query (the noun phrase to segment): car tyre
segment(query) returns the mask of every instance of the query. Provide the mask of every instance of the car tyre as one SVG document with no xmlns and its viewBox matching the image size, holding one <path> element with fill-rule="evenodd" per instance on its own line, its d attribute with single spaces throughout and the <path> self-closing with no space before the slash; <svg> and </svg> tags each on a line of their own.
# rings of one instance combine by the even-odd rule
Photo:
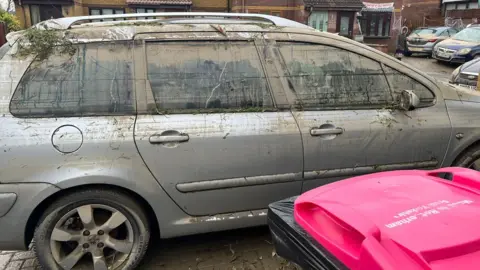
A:
<svg viewBox="0 0 480 270">
<path fill-rule="evenodd" d="M 469 149 L 464 153 L 454 162 L 453 166 L 458 167 L 463 167 L 473 169 L 479 171 L 480 171 L 480 145 L 475 146 Z"/>
<path fill-rule="evenodd" d="M 34 234 L 33 249 L 42 268 L 52 270 L 77 269 L 107 269 L 111 270 L 122 269 L 135 269 L 143 258 L 147 250 L 150 238 L 150 228 L 147 216 L 141 206 L 125 193 L 120 191 L 104 189 L 86 189 L 62 197 L 56 201 L 46 210 L 38 223 Z"/>
</svg>

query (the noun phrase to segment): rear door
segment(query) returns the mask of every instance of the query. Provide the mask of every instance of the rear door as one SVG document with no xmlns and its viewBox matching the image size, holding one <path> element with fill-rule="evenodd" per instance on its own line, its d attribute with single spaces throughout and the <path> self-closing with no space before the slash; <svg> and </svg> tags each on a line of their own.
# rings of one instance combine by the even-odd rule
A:
<svg viewBox="0 0 480 270">
<path fill-rule="evenodd" d="M 229 37 L 236 36 L 235 40 L 230 40 L 217 32 L 205 33 L 171 33 L 145 42 L 145 63 L 148 112 L 138 116 L 135 128 L 135 138 L 139 151 L 149 169 L 175 202 L 190 215 L 208 215 L 266 208 L 269 203 L 301 193 L 303 158 L 301 138 L 295 119 L 289 110 L 282 111 L 278 109 L 274 78 L 267 78 L 262 45 L 255 46 L 262 38 L 249 33 L 228 33 Z M 182 39 L 182 35 L 197 36 L 196 41 Z M 138 56 L 137 64 L 143 60 Z"/>
<path fill-rule="evenodd" d="M 451 126 L 442 98 L 435 95 L 436 86 L 418 74 L 414 74 L 419 80 L 409 76 L 407 68 L 386 58 L 384 62 L 375 54 L 352 45 L 325 40 L 323 44 L 304 42 L 278 42 L 278 48 L 285 64 L 286 78 L 296 98 L 293 104 L 295 109 L 294 114 L 302 134 L 304 149 L 304 174 L 305 182 L 303 191 L 334 181 L 356 175 L 396 169 L 423 169 L 434 168 L 440 165 L 445 155 L 451 133 Z M 403 90 L 413 90 L 421 99 L 421 107 L 409 112 L 399 111 L 392 107 L 396 95 Z M 293 40 L 301 37 L 291 36 Z"/>
</svg>

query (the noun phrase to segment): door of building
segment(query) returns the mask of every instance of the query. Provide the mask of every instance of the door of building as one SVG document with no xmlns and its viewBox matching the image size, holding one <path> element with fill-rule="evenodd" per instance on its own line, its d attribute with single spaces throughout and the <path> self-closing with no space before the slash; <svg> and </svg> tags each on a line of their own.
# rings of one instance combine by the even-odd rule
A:
<svg viewBox="0 0 480 270">
<path fill-rule="evenodd" d="M 353 28 L 354 16 L 354 12 L 339 12 L 337 18 L 337 31 L 340 35 L 351 38 L 353 37 Z"/>
</svg>

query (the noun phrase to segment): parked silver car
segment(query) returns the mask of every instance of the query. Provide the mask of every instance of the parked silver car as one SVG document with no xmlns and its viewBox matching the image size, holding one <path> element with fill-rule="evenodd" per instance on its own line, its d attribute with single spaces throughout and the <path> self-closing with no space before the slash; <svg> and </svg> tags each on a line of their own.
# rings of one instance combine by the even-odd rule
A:
<svg viewBox="0 0 480 270">
<path fill-rule="evenodd" d="M 436 44 L 451 37 L 459 31 L 450 27 L 421 27 L 414 30 L 407 38 L 407 49 L 408 47 L 407 56 L 411 55 L 413 53 L 426 54 L 431 55 Z"/>
<path fill-rule="evenodd" d="M 265 224 L 267 204 L 349 176 L 398 169 L 428 169 L 451 165 L 480 168 L 480 126 L 478 118 L 480 94 L 440 83 L 420 71 L 374 49 L 343 37 L 316 31 L 304 25 L 280 18 L 256 14 L 161 13 L 147 15 L 163 18 L 157 20 L 92 22 L 98 20 L 144 17 L 148 14 L 130 14 L 65 18 L 44 22 L 27 31 L 8 35 L 9 43 L 0 49 L 0 232 L 0 250 L 25 249 L 32 241 L 40 263 L 47 269 L 133 269 L 143 257 L 152 236 L 165 238 Z"/>
</svg>

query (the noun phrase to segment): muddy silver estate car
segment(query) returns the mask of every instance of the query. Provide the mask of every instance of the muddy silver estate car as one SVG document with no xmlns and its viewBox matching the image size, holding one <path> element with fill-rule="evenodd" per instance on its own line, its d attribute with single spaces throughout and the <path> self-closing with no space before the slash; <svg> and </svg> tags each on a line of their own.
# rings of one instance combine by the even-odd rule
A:
<svg viewBox="0 0 480 270">
<path fill-rule="evenodd" d="M 148 14 L 130 14 L 65 18 L 47 21 L 23 32 L 12 33 L 0 51 L 0 250 L 27 249 L 31 242 L 44 269 L 134 269 L 144 255 L 152 236 L 164 238 L 259 225 L 266 223 L 266 207 L 270 203 L 349 176 L 398 169 L 430 169 L 446 166 L 480 167 L 480 93 L 438 82 L 418 70 L 367 46 L 339 36 L 316 31 L 304 25 L 280 18 L 258 14 L 158 13 L 150 20 L 132 20 Z"/>
</svg>

